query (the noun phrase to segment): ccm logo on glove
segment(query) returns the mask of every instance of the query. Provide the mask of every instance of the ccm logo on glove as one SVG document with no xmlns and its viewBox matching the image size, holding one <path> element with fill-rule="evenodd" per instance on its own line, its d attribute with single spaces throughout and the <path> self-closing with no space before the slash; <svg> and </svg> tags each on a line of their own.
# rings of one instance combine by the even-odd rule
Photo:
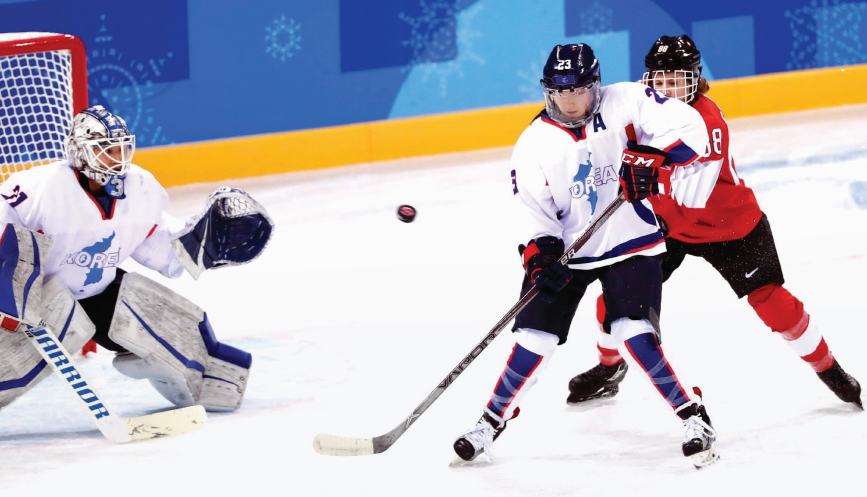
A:
<svg viewBox="0 0 867 497">
<path fill-rule="evenodd" d="M 653 152 L 640 152 L 627 149 L 623 151 L 622 160 L 621 158 L 623 164 L 632 166 L 641 167 L 659 168 L 664 166 L 667 162 L 671 162 L 663 152 L 657 150 Z"/>
</svg>

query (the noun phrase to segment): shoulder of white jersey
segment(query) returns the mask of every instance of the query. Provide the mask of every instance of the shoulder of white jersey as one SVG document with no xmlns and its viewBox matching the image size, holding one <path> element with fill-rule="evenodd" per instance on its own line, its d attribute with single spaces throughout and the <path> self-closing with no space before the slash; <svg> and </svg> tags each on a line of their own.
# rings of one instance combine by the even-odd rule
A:
<svg viewBox="0 0 867 497">
<path fill-rule="evenodd" d="M 129 168 L 127 172 L 127 177 L 140 177 L 146 180 L 151 181 L 156 181 L 156 180 L 152 173 L 138 165 L 133 163 L 131 163 Z"/>
<path fill-rule="evenodd" d="M 45 165 L 35 166 L 11 174 L 4 183 L 5 186 L 25 185 L 30 188 L 48 187 L 57 176 L 67 175 L 71 178 L 75 178 L 75 172 L 72 168 L 67 160 L 60 160 Z"/>
<path fill-rule="evenodd" d="M 168 195 L 164 188 L 151 172 L 135 164 L 130 164 L 130 168 L 127 172 L 125 181 L 128 186 L 137 186 L 141 187 L 143 191 L 149 194 L 157 194 L 166 197 L 168 200 Z"/>
<path fill-rule="evenodd" d="M 544 163 L 551 159 L 560 157 L 565 154 L 569 144 L 576 141 L 574 132 L 543 116 L 539 116 L 526 128 L 517 141 L 512 154 L 513 161 L 524 162 L 528 160 L 538 163 Z"/>
<path fill-rule="evenodd" d="M 563 143 L 565 145 L 580 140 L 580 129 L 567 128 L 544 114 L 540 114 L 522 134 L 530 137 L 535 141 L 541 141 L 547 144 Z"/>
<path fill-rule="evenodd" d="M 604 104 L 606 96 L 610 99 L 647 98 L 647 86 L 641 83 L 631 82 L 627 81 L 610 84 L 602 87 L 602 100 Z"/>
</svg>

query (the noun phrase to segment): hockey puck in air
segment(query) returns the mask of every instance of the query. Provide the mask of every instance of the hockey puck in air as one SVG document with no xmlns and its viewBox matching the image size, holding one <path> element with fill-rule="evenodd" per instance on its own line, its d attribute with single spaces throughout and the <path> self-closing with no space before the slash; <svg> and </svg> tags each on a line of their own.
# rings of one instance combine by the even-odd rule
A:
<svg viewBox="0 0 867 497">
<path fill-rule="evenodd" d="M 416 215 L 416 211 L 415 208 L 409 205 L 401 205 L 397 211 L 397 216 L 400 221 L 407 223 L 409 223 L 413 221 Z"/>
</svg>

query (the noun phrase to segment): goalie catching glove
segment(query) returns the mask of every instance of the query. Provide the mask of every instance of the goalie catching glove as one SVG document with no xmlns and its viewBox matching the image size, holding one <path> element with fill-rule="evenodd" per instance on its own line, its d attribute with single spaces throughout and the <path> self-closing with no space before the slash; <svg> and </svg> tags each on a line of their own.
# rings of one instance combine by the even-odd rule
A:
<svg viewBox="0 0 867 497">
<path fill-rule="evenodd" d="M 188 220 L 186 227 L 172 238 L 173 248 L 189 273 L 197 280 L 203 270 L 248 263 L 260 255 L 266 246 L 274 229 L 274 225 L 266 210 L 245 191 L 237 188 L 221 187 L 208 197 L 205 211 L 199 216 Z"/>
<path fill-rule="evenodd" d="M 643 145 L 638 145 L 630 141 L 627 149 L 623 151 L 619 182 L 625 197 L 628 202 L 640 201 L 651 196 L 659 194 L 659 168 L 670 165 L 671 161 L 667 153 L 652 147 Z"/>
<path fill-rule="evenodd" d="M 539 291 L 539 297 L 549 303 L 554 302 L 559 291 L 563 289 L 572 277 L 571 270 L 557 261 L 564 252 L 564 242 L 560 239 L 549 235 L 535 240 L 531 240 L 527 246 L 520 245 L 519 250 L 527 276 Z"/>
</svg>

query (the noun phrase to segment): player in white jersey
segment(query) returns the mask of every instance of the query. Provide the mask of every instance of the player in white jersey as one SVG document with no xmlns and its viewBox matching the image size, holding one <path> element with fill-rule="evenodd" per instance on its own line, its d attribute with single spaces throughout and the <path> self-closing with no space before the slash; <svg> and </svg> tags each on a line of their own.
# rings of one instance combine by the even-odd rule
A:
<svg viewBox="0 0 867 497">
<path fill-rule="evenodd" d="M 691 164 L 709 141 L 700 115 L 689 106 L 638 83 L 620 83 L 602 87 L 599 64 L 587 44 L 555 46 L 544 68 L 542 82 L 546 107 L 521 135 L 512 154 L 512 192 L 527 206 L 532 222 L 528 245 L 519 247 L 526 273 L 522 287 L 522 296 L 534 285 L 541 292 L 517 316 L 512 330 L 517 333 L 516 343 L 479 422 L 455 441 L 454 450 L 465 461 L 487 452 L 510 419 L 518 415 L 518 403 L 537 380 L 559 344 L 565 343 L 575 311 L 589 283 L 600 280 L 608 310 L 604 325 L 626 356 L 635 360 L 687 428 L 682 451 L 699 467 L 715 461 L 714 432 L 697 389 L 689 391 L 679 382 L 657 341 L 662 281 L 661 255 L 665 250 L 664 239 L 647 197 L 658 193 L 659 167 L 680 168 Z M 569 261 L 568 268 L 554 261 L 617 196 L 621 188 L 627 200 Z"/>
<path fill-rule="evenodd" d="M 650 197 L 654 211 L 667 228 L 666 251 L 663 257 L 663 280 L 667 281 L 688 255 L 704 258 L 721 274 L 739 298 L 745 297 L 755 312 L 770 329 L 779 334 L 797 355 L 813 369 L 821 380 L 840 399 L 863 408 L 860 383 L 845 371 L 837 361 L 818 326 L 801 301 L 786 289 L 782 268 L 768 218 L 762 211 L 753 192 L 738 175 L 729 148 L 729 130 L 719 106 L 708 97 L 709 84 L 701 74 L 701 54 L 687 34 L 675 37 L 661 36 L 651 47 L 645 59 L 646 72 L 642 82 L 671 97 L 679 99 L 695 108 L 703 118 L 712 144 L 699 160 L 707 165 L 693 180 L 712 191 L 705 206 L 687 208 L 668 197 Z M 609 345 L 610 334 L 598 333 L 599 364 L 569 381 L 568 404 L 615 396 L 628 368 L 617 350 Z M 605 316 L 605 304 L 600 297 L 597 304 L 597 316 Z"/>
<path fill-rule="evenodd" d="M 178 278 L 186 267 L 196 278 L 202 269 L 252 260 L 264 247 L 272 228 L 267 216 L 224 216 L 227 202 L 257 204 L 243 191 L 223 188 L 211 196 L 204 214 L 185 223 L 167 214 L 168 194 L 151 173 L 131 163 L 136 142 L 122 118 L 97 105 L 76 115 L 67 144 L 68 159 L 14 173 L 0 187 L 5 202 L 0 202 L 0 228 L 5 227 L 0 243 L 2 263 L 26 265 L 28 236 L 12 226 L 30 230 L 36 245 L 39 232 L 51 240 L 47 260 L 30 260 L 34 272 L 22 294 L 3 290 L 16 287 L 10 273 L 0 271 L 0 316 L 4 328 L 13 334 L 0 333 L 0 410 L 47 376 L 48 371 L 19 329 L 39 322 L 28 322 L 24 309 L 29 304 L 70 350 L 78 350 L 91 337 L 101 346 L 118 353 L 113 365 L 127 376 L 148 380 L 165 397 L 180 406 L 199 404 L 210 410 L 236 410 L 241 404 L 252 360 L 251 354 L 218 342 L 205 313 L 189 301 L 141 275 L 123 272 L 118 266 L 130 258 L 168 278 Z M 258 241 L 242 247 L 231 239 L 238 236 Z M 41 284 L 41 302 L 33 290 Z"/>
</svg>

